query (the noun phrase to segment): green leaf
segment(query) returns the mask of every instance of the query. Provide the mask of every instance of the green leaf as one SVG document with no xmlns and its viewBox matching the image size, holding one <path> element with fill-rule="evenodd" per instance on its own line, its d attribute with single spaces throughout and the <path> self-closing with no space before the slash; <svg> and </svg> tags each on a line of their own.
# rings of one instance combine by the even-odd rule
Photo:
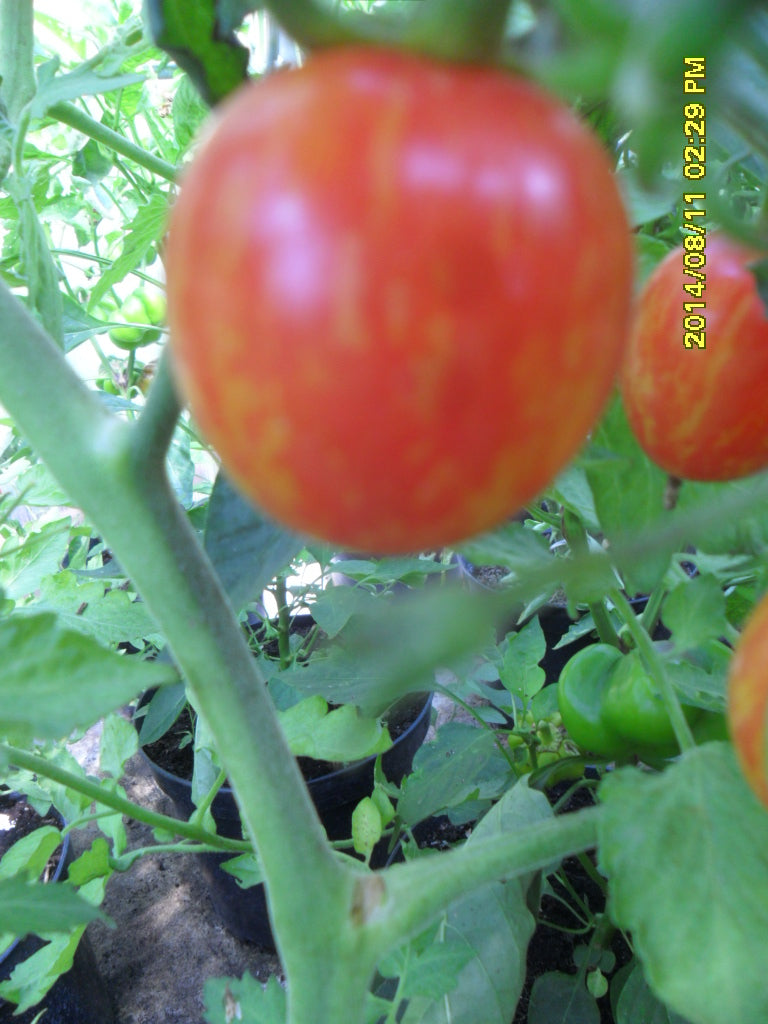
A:
<svg viewBox="0 0 768 1024">
<path fill-rule="evenodd" d="M 518 522 L 511 522 L 490 533 L 482 535 L 461 545 L 461 553 L 474 565 L 502 565 L 511 572 L 524 572 L 534 567 L 548 566 L 552 559 L 546 539 Z"/>
<path fill-rule="evenodd" d="M 616 178 L 627 207 L 631 226 L 637 227 L 659 219 L 672 211 L 683 190 L 682 174 L 678 172 L 679 177 L 674 180 L 660 176 L 653 180 L 653 187 L 644 186 L 639 177 L 635 168 L 631 165 L 624 165 L 617 174 Z M 638 236 L 645 239 L 649 236 Z"/>
<path fill-rule="evenodd" d="M 343 643 L 327 657 L 311 659 L 309 665 L 288 670 L 277 677 L 304 694 L 320 694 L 332 703 L 355 703 L 365 715 L 378 716 L 404 694 L 430 691 L 434 686 L 434 666 L 451 668 L 482 648 L 492 635 L 495 610 L 480 595 L 467 593 L 456 587 L 445 586 L 402 595 L 398 601 L 370 601 L 368 613 L 355 616 L 344 632 Z"/>
<path fill-rule="evenodd" d="M 104 333 L 109 329 L 110 324 L 89 315 L 82 306 L 69 296 L 65 294 L 62 299 L 64 350 L 69 353 L 80 344 L 97 334 Z"/>
<path fill-rule="evenodd" d="M 629 427 L 620 399 L 617 395 L 603 418 L 593 432 L 590 453 L 604 450 L 611 454 L 608 458 L 589 459 L 586 469 L 600 523 L 609 541 L 613 542 L 658 522 L 665 515 L 664 496 L 667 478 L 642 452 Z M 650 592 L 666 571 L 669 555 L 663 553 L 624 567 L 628 592 Z"/>
<path fill-rule="evenodd" d="M 561 472 L 548 490 L 557 502 L 573 513 L 581 520 L 588 531 L 597 532 L 599 528 L 593 497 L 586 474 L 585 467 L 574 461 Z M 542 551 L 545 545 L 541 543 Z"/>
<path fill-rule="evenodd" d="M 108 877 L 112 873 L 108 842 L 102 837 L 97 837 L 93 842 L 90 848 L 84 851 L 69 867 L 67 876 L 69 882 L 78 886 L 86 884 L 94 879 Z"/>
<path fill-rule="evenodd" d="M 594 997 L 588 991 L 584 979 L 577 974 L 567 974 L 559 972 L 547 972 L 536 979 L 532 988 L 528 1011 L 527 1024 L 600 1024 L 600 1011 Z M 644 1017 L 639 1017 L 634 1024 L 649 1024 Z"/>
<path fill-rule="evenodd" d="M 120 282 L 131 272 L 141 265 L 150 246 L 161 240 L 166 231 L 169 200 L 168 195 L 165 191 L 157 190 L 140 207 L 134 218 L 124 229 L 125 233 L 122 252 L 108 269 L 101 276 L 91 292 L 90 307 L 95 306 L 112 287 Z"/>
<path fill-rule="evenodd" d="M 206 524 L 204 544 L 232 604 L 238 609 L 261 595 L 262 591 L 280 570 L 284 568 L 302 547 L 302 541 L 295 533 L 288 531 L 267 519 L 252 506 L 228 480 L 223 473 L 219 471 L 212 491 Z"/>
<path fill-rule="evenodd" d="M 713 576 L 701 575 L 695 578 L 677 585 L 666 597 L 662 611 L 662 620 L 672 633 L 675 647 L 681 651 L 696 647 L 704 641 L 717 638 L 727 633 L 728 625 L 725 613 L 725 597 L 721 586 Z"/>
<path fill-rule="evenodd" d="M 645 1024 L 687 1024 L 684 1019 L 659 1001 L 648 986 L 639 963 L 635 963 L 624 983 L 617 1003 L 616 1014 L 616 1024 L 636 1024 L 641 1021 Z"/>
<path fill-rule="evenodd" d="M 765 984 L 764 938 L 768 931 L 768 815 L 749 790 L 739 770 L 732 747 L 726 743 L 709 743 L 689 751 L 659 776 L 632 769 L 621 769 L 605 779 L 599 791 L 605 813 L 601 820 L 599 851 L 601 868 L 609 877 L 609 910 L 616 925 L 630 931 L 647 980 L 656 997 L 696 1024 L 718 1024 L 732 1020 L 744 1024 L 763 1024 L 768 1018 L 768 990 Z"/>
<path fill-rule="evenodd" d="M 535 927 L 535 920 L 528 907 L 527 894 L 536 873 L 532 873 L 504 882 L 489 883 L 455 902 L 442 917 L 441 927 L 448 940 L 460 941 L 472 951 L 472 956 L 459 972 L 457 986 L 415 1013 L 413 1003 L 403 1021 L 413 1024 L 509 1024 L 520 996 L 526 973 L 526 948 Z M 508 791 L 480 821 L 466 845 L 468 849 L 484 839 L 523 830 L 529 825 L 550 818 L 553 814 L 545 796 L 519 783 Z"/>
<path fill-rule="evenodd" d="M 260 884 L 264 881 L 264 875 L 257 858 L 255 854 L 242 854 L 222 862 L 220 865 L 221 869 L 235 877 L 239 885 L 243 888 L 248 888 Z"/>
<path fill-rule="evenodd" d="M 533 696 L 542 689 L 546 676 L 544 669 L 540 667 L 539 663 L 546 652 L 546 642 L 538 616 L 534 616 L 522 629 L 510 636 L 499 671 L 501 681 L 506 689 L 512 694 L 519 697 L 526 707 Z"/>
<path fill-rule="evenodd" d="M 59 275 L 51 254 L 48 238 L 33 201 L 28 182 L 7 178 L 7 186 L 18 206 L 21 251 L 29 294 L 29 304 L 38 316 L 43 327 L 58 345 L 63 344 L 62 309 L 62 299 L 59 287 Z"/>
<path fill-rule="evenodd" d="M 199 0 L 192 6 L 185 0 L 145 0 L 145 11 L 155 43 L 167 52 L 190 77 L 207 103 L 213 106 L 246 80 L 249 57 L 248 50 L 238 42 L 232 31 L 223 31 L 218 18 L 215 0 Z"/>
<path fill-rule="evenodd" d="M 0 996 L 18 1003 L 18 1012 L 23 1013 L 38 1003 L 47 993 L 60 976 L 71 969 L 75 953 L 84 929 L 84 924 L 70 934 L 51 936 L 46 944 L 17 966 L 11 974 L 10 979 L 0 984 Z"/>
<path fill-rule="evenodd" d="M 405 825 L 412 826 L 432 815 L 461 805 L 468 800 L 488 800 L 498 795 L 509 780 L 511 767 L 497 745 L 492 731 L 460 723 L 449 722 L 440 729 L 435 740 L 422 746 L 415 755 L 412 772 L 404 779 L 397 807 L 398 815 Z"/>
<path fill-rule="evenodd" d="M 171 110 L 177 144 L 183 153 L 196 136 L 199 129 L 209 114 L 209 108 L 203 101 L 187 76 L 182 76 L 173 98 Z"/>
<path fill-rule="evenodd" d="M 707 525 L 706 535 L 698 540 L 697 547 L 710 554 L 732 554 L 736 552 L 753 552 L 759 555 L 768 547 L 768 503 L 754 499 L 754 492 L 768 481 L 768 473 L 765 472 L 725 483 L 700 483 L 684 481 L 680 490 L 674 516 L 684 520 L 701 509 L 713 509 L 711 521 Z M 744 497 L 746 510 L 742 515 L 728 517 L 717 514 L 718 504 L 732 498 Z"/>
<path fill-rule="evenodd" d="M 57 572 L 66 553 L 69 542 L 71 519 L 67 518 L 44 524 L 26 537 L 21 547 L 2 556 L 0 560 L 0 585 L 8 598 L 19 600 L 40 589 L 43 578 Z"/>
<path fill-rule="evenodd" d="M 306 698 L 288 709 L 279 713 L 280 722 L 293 754 L 331 762 L 348 762 L 384 752 L 392 744 L 388 733 L 377 719 L 361 717 L 353 705 L 344 705 L 329 712 L 326 702 L 319 695 Z"/>
<path fill-rule="evenodd" d="M 286 994 L 274 976 L 270 978 L 265 986 L 246 972 L 241 979 L 229 978 L 208 979 L 204 984 L 205 1021 L 209 1024 L 233 1024 L 236 1020 L 249 1024 L 285 1024 L 286 1016 Z"/>
<path fill-rule="evenodd" d="M 42 613 L 33 615 L 15 615 L 0 621 L 0 662 L 3 666 L 0 682 L 0 734 L 13 744 L 27 744 L 34 737 L 42 739 L 58 739 L 68 736 L 76 727 L 87 727 L 109 712 L 127 702 L 144 690 L 176 678 L 175 670 L 171 666 L 128 658 L 103 648 L 88 637 L 61 629 L 53 613 Z"/>
<path fill-rule="evenodd" d="M 0 880 L 18 876 L 30 882 L 34 881 L 40 877 L 53 853 L 60 846 L 62 839 L 60 831 L 52 826 L 43 826 L 36 829 L 31 833 L 18 839 L 0 860 Z"/>
<path fill-rule="evenodd" d="M 93 580 L 81 582 L 73 571 L 64 570 L 41 581 L 39 588 L 39 599 L 34 608 L 55 611 L 62 626 L 92 637 L 103 645 L 115 645 L 121 642 L 139 643 L 143 640 L 159 636 L 158 628 L 146 605 L 127 592 L 120 589 L 105 590 L 104 584 Z"/>
<path fill-rule="evenodd" d="M 371 608 L 369 603 L 377 598 L 367 590 L 353 586 L 339 585 L 325 587 L 312 605 L 312 618 L 329 638 L 336 637 L 347 624 L 352 616 Z"/>
<path fill-rule="evenodd" d="M 81 66 L 72 72 L 48 77 L 40 85 L 31 107 L 32 117 L 41 119 L 51 107 L 58 103 L 75 99 L 88 95 L 96 95 L 127 87 L 135 83 L 143 82 L 146 76 L 132 73 L 126 74 L 109 75 Z"/>
<path fill-rule="evenodd" d="M 73 175 L 86 180 L 93 184 L 99 181 L 108 174 L 114 165 L 113 159 L 109 153 L 105 151 L 99 143 L 91 139 L 73 156 L 72 167 Z"/>
<path fill-rule="evenodd" d="M 381 814 L 376 804 L 371 797 L 367 796 L 361 799 L 355 807 L 352 814 L 352 837 L 354 850 L 368 860 L 377 842 L 381 839 L 383 826 Z"/>
<path fill-rule="evenodd" d="M 635 252 L 637 263 L 637 286 L 644 284 L 647 279 L 661 260 L 667 255 L 670 250 L 669 246 L 659 238 L 639 233 L 635 238 Z"/>
<path fill-rule="evenodd" d="M 138 735 L 133 723 L 117 713 L 113 713 L 106 716 L 103 724 L 100 748 L 99 764 L 102 771 L 117 779 L 122 776 L 125 763 L 138 751 Z"/>
<path fill-rule="evenodd" d="M 107 920 L 106 916 L 97 908 L 89 904 L 67 886 L 60 884 L 28 883 L 17 878 L 0 879 L 0 933 L 11 933 L 16 935 L 43 934 L 54 932 L 67 932 L 74 927 L 98 919 Z"/>
<path fill-rule="evenodd" d="M 43 463 L 36 463 L 24 472 L 17 482 L 18 491 L 23 494 L 23 500 L 26 505 L 45 507 L 56 506 L 67 506 L 69 498 Z"/>
<path fill-rule="evenodd" d="M 139 740 L 140 745 L 145 746 L 153 743 L 167 732 L 187 705 L 186 684 L 182 681 L 158 689 L 149 702 L 144 706 L 147 713 L 137 720 L 141 721 Z"/>
<path fill-rule="evenodd" d="M 474 957 L 474 949 L 460 936 L 450 935 L 437 938 L 439 926 L 430 928 L 407 945 L 393 950 L 378 965 L 379 972 L 384 978 L 399 978 L 399 992 L 403 998 L 410 999 L 419 996 L 431 1001 L 439 998 L 456 987 L 461 969 Z"/>
</svg>

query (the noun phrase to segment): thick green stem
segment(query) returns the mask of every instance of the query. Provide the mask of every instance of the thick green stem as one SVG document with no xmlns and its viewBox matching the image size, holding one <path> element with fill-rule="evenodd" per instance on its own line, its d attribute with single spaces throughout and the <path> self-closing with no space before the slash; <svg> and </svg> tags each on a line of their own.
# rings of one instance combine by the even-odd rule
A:
<svg viewBox="0 0 768 1024">
<path fill-rule="evenodd" d="M 589 554 L 589 537 L 582 521 L 573 513 L 566 509 L 563 513 L 562 529 L 571 549 L 575 553 L 583 556 Z M 595 601 L 588 604 L 600 641 L 621 649 L 621 643 L 603 601 Z"/>
<path fill-rule="evenodd" d="M 410 24 L 404 38 L 405 44 L 430 55 L 448 60 L 481 63 L 492 63 L 498 58 L 502 45 L 506 21 L 511 0 L 422 0 L 414 6 Z"/>
<path fill-rule="evenodd" d="M 277 939 L 289 977 L 299 977 L 297 988 L 322 988 L 325 961 L 337 945 L 337 934 L 350 905 L 353 879 L 330 849 L 294 758 L 290 753 L 263 680 L 233 612 L 210 565 L 172 491 L 158 456 L 146 465 L 147 443 L 133 444 L 133 429 L 109 415 L 80 381 L 47 336 L 5 287 L 0 285 L 0 399 L 68 493 L 102 532 L 159 624 L 185 676 L 196 705 L 208 723 L 237 798 L 245 828 L 253 838 L 266 878 Z M 165 428 L 154 433 L 156 438 L 168 435 Z"/>
<path fill-rule="evenodd" d="M 280 669 L 286 669 L 290 663 L 290 621 L 289 610 L 287 606 L 287 585 L 285 577 L 281 575 L 276 579 L 276 598 L 278 607 L 277 614 L 278 646 Z"/>
<path fill-rule="evenodd" d="M 172 438 L 182 408 L 181 402 L 175 389 L 170 363 L 170 349 L 165 347 L 158 363 L 157 368 L 145 406 L 133 430 L 131 441 L 134 461 L 138 464 L 154 464 L 156 468 L 160 467 Z"/>
<path fill-rule="evenodd" d="M 171 164 L 138 146 L 123 136 L 97 121 L 80 108 L 70 102 L 61 102 L 52 106 L 48 112 L 51 116 L 133 161 L 151 172 L 168 181 L 176 182 L 177 169 Z"/>
<path fill-rule="evenodd" d="M 0 744 L 0 748 L 7 756 L 10 763 L 17 767 L 50 779 L 94 801 L 156 829 L 160 829 L 197 842 L 214 846 L 218 849 L 235 853 L 246 852 L 250 847 L 246 842 L 215 836 L 198 825 L 191 824 L 151 810 L 135 803 L 98 783 L 63 769 L 45 758 L 6 744 Z"/>
<path fill-rule="evenodd" d="M 359 12 L 345 12 L 341 10 L 333 10 L 324 0 L 265 0 L 265 6 L 298 45 L 309 50 L 354 43 L 395 45 L 399 37 L 398 24 L 379 12 L 376 16 L 365 15 Z"/>
<path fill-rule="evenodd" d="M 680 702 L 668 677 L 661 659 L 654 648 L 652 640 L 635 615 L 626 597 L 617 589 L 610 593 L 610 597 L 634 639 L 646 670 L 658 688 L 674 731 L 677 743 L 682 752 L 695 746 L 695 741 L 682 709 Z"/>
<path fill-rule="evenodd" d="M 597 830 L 602 807 L 595 807 L 530 825 L 520 832 L 487 839 L 436 858 L 424 858 L 390 867 L 386 873 L 369 876 L 368 919 L 373 929 L 380 922 L 387 933 L 401 937 L 414 934 L 458 897 L 487 882 L 510 878 L 548 866 L 567 856 L 592 848 L 597 844 Z"/>
<path fill-rule="evenodd" d="M 11 121 L 16 122 L 22 109 L 31 101 L 36 92 L 33 58 L 34 39 L 33 22 L 33 0 L 0 0 L 0 74 L 2 78 L 2 98 Z"/>
</svg>

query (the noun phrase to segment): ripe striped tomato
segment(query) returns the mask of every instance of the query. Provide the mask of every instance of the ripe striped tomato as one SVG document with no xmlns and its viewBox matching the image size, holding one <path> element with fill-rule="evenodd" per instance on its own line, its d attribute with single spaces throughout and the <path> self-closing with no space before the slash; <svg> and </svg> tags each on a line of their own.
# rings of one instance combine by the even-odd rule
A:
<svg viewBox="0 0 768 1024">
<path fill-rule="evenodd" d="M 438 547 L 494 526 L 535 496 L 576 452 L 601 411 L 618 371 L 628 324 L 632 271 L 630 234 L 608 159 L 596 140 L 568 109 L 533 84 L 497 70 L 452 66 L 384 49 L 348 48 L 313 55 L 303 68 L 279 72 L 238 92 L 219 112 L 185 176 L 170 221 L 167 259 L 169 322 L 179 383 L 202 430 L 237 483 L 265 511 L 292 528 L 358 551 L 403 552 Z"/>
<path fill-rule="evenodd" d="M 705 257 L 700 273 L 706 274 L 705 287 L 685 273 L 683 247 L 673 250 L 654 270 L 640 295 L 620 385 L 629 422 L 641 446 L 655 463 L 677 477 L 705 481 L 719 481 L 745 476 L 768 466 L 768 317 L 748 265 L 758 254 L 722 236 L 711 234 L 698 255 Z M 701 317 L 705 325 L 705 348 L 685 348 L 685 317 Z"/>
<path fill-rule="evenodd" d="M 750 786 L 764 805 L 768 808 L 768 595 L 758 603 L 752 612 L 736 647 L 729 671 L 727 716 L 730 733 L 744 774 Z"/>
</svg>

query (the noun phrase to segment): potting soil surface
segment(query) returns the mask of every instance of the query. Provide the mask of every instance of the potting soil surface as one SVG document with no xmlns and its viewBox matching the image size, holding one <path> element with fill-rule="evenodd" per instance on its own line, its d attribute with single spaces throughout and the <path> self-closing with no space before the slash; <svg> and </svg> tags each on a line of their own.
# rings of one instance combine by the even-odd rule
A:
<svg viewBox="0 0 768 1024">
<path fill-rule="evenodd" d="M 246 971 L 263 981 L 281 971 L 277 955 L 233 938 L 218 920 L 193 855 L 159 854 L 140 858 L 126 873 L 115 873 L 110 879 L 103 908 L 118 927 L 113 928 L 95 921 L 87 931 L 115 1009 L 115 1024 L 205 1024 L 203 991 L 206 978 L 241 977 Z M 172 802 L 156 786 L 143 760 L 137 756 L 128 763 L 128 770 L 122 782 L 130 798 L 144 806 L 173 816 Z M 151 846 L 154 842 L 151 828 L 140 823 L 127 821 L 129 848 Z M 75 833 L 76 848 L 87 848 L 95 833 Z"/>
<path fill-rule="evenodd" d="M 116 925 L 113 929 L 100 921 L 90 924 L 87 932 L 115 1008 L 115 1024 L 205 1024 L 204 987 L 207 978 L 241 977 L 246 971 L 264 983 L 272 974 L 283 980 L 277 954 L 236 939 L 222 926 L 211 903 L 202 874 L 193 855 L 155 854 L 140 858 L 125 873 L 114 873 L 109 881 L 103 908 Z M 173 804 L 156 785 L 144 760 L 138 754 L 128 762 L 121 782 L 129 798 L 147 808 L 174 816 Z M 99 728 L 95 727 L 71 750 L 88 773 L 98 774 Z M 150 827 L 128 820 L 127 829 L 129 850 L 154 845 L 155 841 Z M 438 695 L 435 700 L 436 723 L 467 715 L 458 706 Z M 95 825 L 72 834 L 75 856 L 89 847 L 98 832 Z"/>
</svg>

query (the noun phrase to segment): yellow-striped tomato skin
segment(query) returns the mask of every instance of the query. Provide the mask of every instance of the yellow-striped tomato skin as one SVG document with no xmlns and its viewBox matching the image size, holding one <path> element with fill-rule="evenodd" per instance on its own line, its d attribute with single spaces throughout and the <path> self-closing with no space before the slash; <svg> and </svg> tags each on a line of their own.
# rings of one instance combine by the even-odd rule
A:
<svg viewBox="0 0 768 1024">
<path fill-rule="evenodd" d="M 691 480 L 720 481 L 747 476 L 768 466 L 768 317 L 748 265 L 759 255 L 721 235 L 708 235 L 701 269 L 706 284 L 698 300 L 686 290 L 686 285 L 699 292 L 697 280 L 685 274 L 685 249 L 675 249 L 657 266 L 639 295 L 621 380 L 621 388 L 628 419 L 638 441 L 650 458 L 672 475 Z M 705 324 L 703 348 L 685 346 L 687 308 Z"/>
<path fill-rule="evenodd" d="M 752 612 L 735 649 L 729 672 L 727 717 L 730 732 L 742 770 L 750 786 L 764 805 L 768 806 L 768 594 L 758 604 Z"/>
<path fill-rule="evenodd" d="M 265 511 L 288 526 L 352 550 L 393 553 L 434 548 L 493 527 L 534 497 L 575 454 L 601 411 L 616 378 L 628 327 L 632 272 L 630 233 L 609 161 L 598 142 L 567 108 L 526 81 L 493 69 L 452 66 L 401 53 L 355 47 L 313 55 L 301 69 L 279 72 L 245 88 L 222 106 L 185 177 L 170 222 L 167 255 L 169 321 L 178 381 L 200 427 L 237 483 Z"/>
</svg>

